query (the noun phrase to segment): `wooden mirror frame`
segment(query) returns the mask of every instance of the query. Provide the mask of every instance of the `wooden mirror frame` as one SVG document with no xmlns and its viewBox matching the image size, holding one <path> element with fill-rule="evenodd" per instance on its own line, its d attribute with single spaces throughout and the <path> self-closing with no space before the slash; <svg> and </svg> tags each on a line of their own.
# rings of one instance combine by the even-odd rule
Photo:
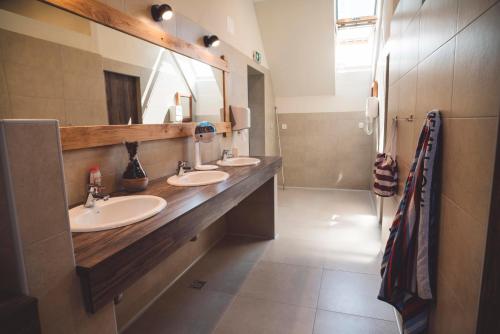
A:
<svg viewBox="0 0 500 334">
<path fill-rule="evenodd" d="M 127 14 L 96 0 L 37 0 L 56 7 L 92 21 L 175 52 L 200 61 L 223 71 L 223 97 L 224 121 L 216 123 L 217 133 L 231 133 L 231 127 L 227 97 L 227 82 L 229 71 L 226 59 L 212 54 L 204 47 L 189 43 L 160 29 L 151 18 L 151 23 L 144 22 Z M 147 141 L 192 136 L 196 123 L 189 122 L 187 123 L 147 124 L 129 125 L 66 126 L 60 127 L 62 150 L 71 150 L 120 144 L 126 141 Z"/>
</svg>

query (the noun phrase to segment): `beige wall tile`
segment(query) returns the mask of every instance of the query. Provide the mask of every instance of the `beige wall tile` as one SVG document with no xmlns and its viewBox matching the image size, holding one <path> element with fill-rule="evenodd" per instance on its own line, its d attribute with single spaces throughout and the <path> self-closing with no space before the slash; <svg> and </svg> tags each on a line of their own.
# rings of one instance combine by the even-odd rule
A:
<svg viewBox="0 0 500 334">
<path fill-rule="evenodd" d="M 101 55 L 78 49 L 65 46 L 61 46 L 60 49 L 62 59 L 61 63 L 58 68 L 65 72 L 76 73 L 87 76 L 97 76 L 102 75 L 103 69 L 103 60 Z"/>
<path fill-rule="evenodd" d="M 456 53 L 454 75 L 452 110 L 453 117 L 468 117 L 497 116 L 500 109 L 500 95 L 497 90 L 500 85 L 500 19 L 500 4 L 499 3 L 457 35 Z"/>
<path fill-rule="evenodd" d="M 391 21 L 390 32 L 390 36 L 391 46 L 390 55 L 389 78 L 389 84 L 392 85 L 399 80 L 400 76 L 400 64 L 401 60 L 402 30 L 402 21 L 400 11 L 400 7 L 398 7 L 395 12 Z"/>
<path fill-rule="evenodd" d="M 58 136 L 58 130 L 56 122 L 37 124 L 21 122 L 10 122 L 4 124 L 4 128 L 11 174 L 16 199 L 17 213 L 23 244 L 28 245 L 69 229 L 65 204 L 64 181 L 60 176 L 61 171 L 59 159 Z M 32 157 L 42 157 L 36 160 Z"/>
<path fill-rule="evenodd" d="M 438 268 L 439 274 L 449 286 L 452 290 L 456 292 L 456 297 L 459 303 L 464 308 L 466 313 L 473 315 L 477 314 L 479 302 L 479 294 L 481 287 L 481 281 L 484 253 L 486 241 L 487 227 L 487 221 L 480 222 L 474 219 L 462 209 L 443 195 L 441 202 L 441 212 L 439 238 L 439 249 Z"/>
<path fill-rule="evenodd" d="M 419 59 L 422 60 L 443 44 L 456 33 L 457 17 L 457 0 L 426 0 L 421 9 L 421 25 L 420 32 L 419 55 Z"/>
<path fill-rule="evenodd" d="M 10 105 L 10 103 L 9 98 L 7 94 L 0 94 L 0 119 L 2 119 L 11 118 Z"/>
<path fill-rule="evenodd" d="M 454 292 L 443 277 L 438 275 L 436 304 L 431 312 L 429 334 L 445 334 L 449 333 L 464 334 L 468 334 L 475 333 L 476 328 L 475 321 L 475 315 L 465 309 L 458 301 L 455 294 L 461 291 Z"/>
<path fill-rule="evenodd" d="M 416 147 L 414 145 L 414 127 L 417 122 L 410 122 L 402 120 L 398 120 L 397 139 L 397 156 L 398 162 L 404 162 L 409 165 L 413 160 L 414 155 Z"/>
<path fill-rule="evenodd" d="M 87 99 L 83 100 L 72 100 L 66 99 L 64 102 L 64 107 L 66 119 L 66 125 L 78 126 L 95 125 L 103 125 L 109 124 L 106 101 L 102 99 L 100 100 L 91 100 Z"/>
<path fill-rule="evenodd" d="M 55 71 L 59 69 L 62 61 L 61 57 L 60 46 L 54 43 L 20 34 L 1 29 L 0 30 L 0 43 L 2 44 L 3 54 L 3 60 L 7 63 L 18 65 L 22 65 L 26 67 Z"/>
<path fill-rule="evenodd" d="M 458 0 L 459 5 L 458 8 L 458 29 L 460 30 L 475 19 L 496 2 L 498 0 Z"/>
<path fill-rule="evenodd" d="M 102 73 L 98 75 L 82 75 L 81 73 L 63 72 L 64 80 L 64 96 L 66 99 L 83 100 L 101 100 L 101 101 L 106 99 L 105 93 L 104 78 L 104 74 Z"/>
<path fill-rule="evenodd" d="M 401 52 L 400 57 L 400 66 L 399 71 L 401 76 L 405 75 L 409 71 L 417 65 L 419 52 L 418 47 L 419 43 L 420 21 L 420 15 L 416 15 L 411 21 L 406 29 L 402 32 L 402 38 L 400 42 Z"/>
<path fill-rule="evenodd" d="M 10 95 L 10 100 L 11 114 L 13 118 L 24 119 L 55 119 L 60 121 L 61 125 L 66 125 L 66 117 L 63 99 L 57 98 L 51 98 L 35 97 L 14 95 Z"/>
<path fill-rule="evenodd" d="M 371 181 L 370 173 L 372 160 L 370 153 L 372 149 L 373 139 L 358 128 L 358 123 L 365 120 L 362 112 L 354 112 L 350 113 L 318 113 L 280 114 L 280 123 L 287 123 L 287 130 L 281 130 L 281 134 L 286 184 L 290 186 L 359 189 L 368 189 Z M 311 127 L 315 130 L 307 135 L 304 135 Z"/>
<path fill-rule="evenodd" d="M 410 22 L 415 16 L 419 10 L 422 4 L 422 0 L 401 0 L 398 5 L 399 6 L 401 7 L 401 13 L 403 17 L 403 19 L 407 26 Z"/>
<path fill-rule="evenodd" d="M 441 47 L 429 57 L 419 64 L 418 69 L 418 75 L 417 98 L 415 115 L 419 118 L 424 118 L 427 113 L 433 109 L 437 109 L 441 111 L 442 117 L 451 117 L 451 105 L 453 86 L 453 70 L 455 50 L 455 39 L 453 38 Z"/>
<path fill-rule="evenodd" d="M 444 119 L 443 126 L 443 170 L 442 193 L 480 222 L 486 222 L 488 218 L 495 145 L 497 133 L 497 118 L 478 118 L 476 119 Z"/>
<path fill-rule="evenodd" d="M 3 95 L 7 95 L 8 93 L 6 81 L 4 70 L 3 66 L 0 66 L 0 96 Z M 2 63 L 1 61 L 0 59 L 0 63 Z"/>
<path fill-rule="evenodd" d="M 397 116 L 402 117 L 408 117 L 411 115 L 415 115 L 416 102 L 417 98 L 417 83 L 418 71 L 417 67 L 413 68 L 413 69 L 400 79 L 399 86 L 399 104 Z"/>
<path fill-rule="evenodd" d="M 43 68 L 12 63 L 4 63 L 5 75 L 9 94 L 15 95 L 48 98 L 63 98 L 63 78 L 61 72 Z"/>
</svg>

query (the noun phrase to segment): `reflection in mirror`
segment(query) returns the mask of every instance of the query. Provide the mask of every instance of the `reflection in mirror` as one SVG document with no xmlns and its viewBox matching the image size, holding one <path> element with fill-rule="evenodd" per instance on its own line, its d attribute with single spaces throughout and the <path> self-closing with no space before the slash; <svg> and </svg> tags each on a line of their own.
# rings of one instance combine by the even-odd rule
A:
<svg viewBox="0 0 500 334">
<path fill-rule="evenodd" d="M 61 126 L 80 125 L 135 124 L 159 124 L 169 122 L 209 121 L 214 122 L 223 121 L 223 72 L 206 64 L 53 7 L 35 0 L 0 1 L 0 48 L 4 54 L 0 58 L 0 118 L 44 118 L 59 119 Z"/>
</svg>

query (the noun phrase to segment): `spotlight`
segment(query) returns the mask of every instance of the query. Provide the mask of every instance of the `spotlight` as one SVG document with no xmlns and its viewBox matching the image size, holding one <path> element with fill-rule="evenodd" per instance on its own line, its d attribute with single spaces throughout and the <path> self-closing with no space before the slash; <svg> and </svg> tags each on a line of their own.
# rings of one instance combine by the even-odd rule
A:
<svg viewBox="0 0 500 334">
<path fill-rule="evenodd" d="M 165 21 L 171 19 L 173 15 L 172 7 L 167 4 L 162 4 L 160 5 L 152 5 L 151 8 L 151 14 L 153 19 L 158 22 L 165 20 Z"/>
<path fill-rule="evenodd" d="M 203 37 L 204 45 L 209 48 L 210 47 L 217 47 L 220 43 L 220 41 L 216 35 L 207 35 Z"/>
</svg>

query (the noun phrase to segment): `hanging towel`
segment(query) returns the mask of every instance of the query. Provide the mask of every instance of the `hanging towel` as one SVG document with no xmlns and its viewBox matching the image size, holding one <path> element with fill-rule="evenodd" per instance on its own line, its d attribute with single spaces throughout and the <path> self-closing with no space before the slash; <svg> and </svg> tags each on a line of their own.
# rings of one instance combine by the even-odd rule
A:
<svg viewBox="0 0 500 334">
<path fill-rule="evenodd" d="M 392 139 L 387 149 L 387 153 L 378 153 L 374 165 L 373 173 L 374 179 L 373 189 L 374 193 L 382 197 L 390 197 L 395 195 L 397 191 L 397 183 L 398 179 L 396 155 L 397 147 L 397 120 L 393 120 L 392 127 Z"/>
<path fill-rule="evenodd" d="M 434 294 L 436 277 L 437 233 L 439 214 L 439 204 L 440 180 L 439 171 L 441 144 L 441 121 L 439 111 L 434 110 L 428 113 L 421 132 L 414 160 L 405 184 L 404 192 L 391 228 L 381 266 L 382 282 L 378 298 L 394 306 L 403 318 L 403 334 L 418 334 L 427 332 L 429 310 Z"/>
</svg>

